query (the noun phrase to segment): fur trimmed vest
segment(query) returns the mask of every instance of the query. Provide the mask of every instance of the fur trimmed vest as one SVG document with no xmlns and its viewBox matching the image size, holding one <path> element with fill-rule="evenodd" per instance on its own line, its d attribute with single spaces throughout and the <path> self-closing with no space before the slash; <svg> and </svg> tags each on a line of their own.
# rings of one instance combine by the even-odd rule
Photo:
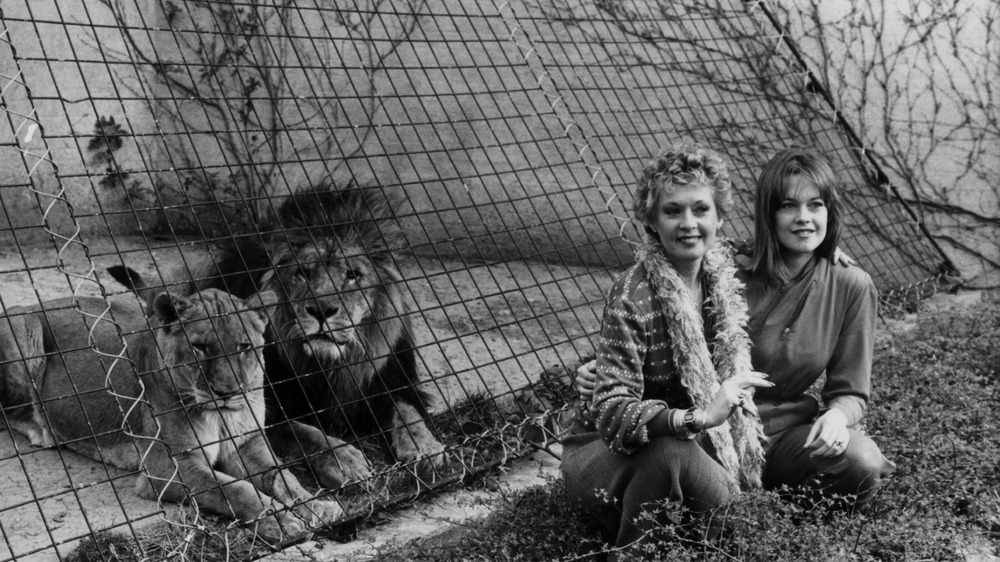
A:
<svg viewBox="0 0 1000 562">
<path fill-rule="evenodd" d="M 658 299 L 676 314 L 667 324 L 675 364 L 682 383 L 696 408 L 707 408 L 723 381 L 738 373 L 751 371 L 750 340 L 745 328 L 748 322 L 747 305 L 742 293 L 744 284 L 735 278 L 736 270 L 728 251 L 718 248 L 709 251 L 703 261 L 703 283 L 707 289 L 706 300 L 710 305 L 709 318 L 715 331 L 714 354 L 710 355 L 701 318 L 687 305 L 688 297 L 685 285 L 663 253 L 659 244 L 646 244 L 637 251 L 637 259 L 645 263 L 650 282 Z M 766 439 L 759 419 L 739 409 L 722 424 L 706 431 L 720 463 L 732 474 L 738 474 L 741 486 L 760 488 L 764 458 L 762 443 Z"/>
<path fill-rule="evenodd" d="M 735 267 L 729 252 L 721 247 L 710 250 L 702 261 L 702 275 L 712 347 L 710 351 L 702 315 L 691 306 L 687 288 L 663 252 L 658 242 L 644 244 L 636 251 L 637 264 L 627 271 L 612 290 L 605 316 L 600 354 L 607 354 L 599 362 L 599 384 L 593 400 L 597 423 L 611 449 L 627 453 L 648 440 L 645 425 L 666 407 L 663 400 L 669 401 L 675 408 L 690 404 L 704 409 L 711 403 L 723 380 L 751 370 L 750 341 L 745 329 L 748 319 L 747 305 L 742 294 L 743 283 L 735 278 Z M 722 424 L 704 431 L 702 438 L 715 450 L 709 451 L 743 488 L 760 488 L 764 458 L 762 443 L 766 440 L 759 418 L 739 409 Z"/>
</svg>

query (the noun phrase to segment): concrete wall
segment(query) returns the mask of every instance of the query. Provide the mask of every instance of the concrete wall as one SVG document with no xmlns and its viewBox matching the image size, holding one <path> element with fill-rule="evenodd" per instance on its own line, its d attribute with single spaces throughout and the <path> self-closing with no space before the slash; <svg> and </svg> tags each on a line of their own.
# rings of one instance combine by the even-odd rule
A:
<svg viewBox="0 0 1000 562">
<path fill-rule="evenodd" d="M 994 92 L 1000 73 L 996 58 L 1000 50 L 1000 8 L 994 0 L 961 0 L 951 3 L 935 3 L 883 0 L 875 2 L 817 2 L 814 20 L 809 3 L 784 3 L 791 32 L 815 68 L 825 70 L 831 89 L 846 115 L 859 129 L 866 142 L 887 164 L 886 170 L 895 186 L 908 198 L 931 203 L 920 210 L 922 218 L 972 286 L 988 287 L 1000 284 L 1000 231 L 990 218 L 1000 215 L 1000 130 L 994 125 L 1000 100 Z"/>
<path fill-rule="evenodd" d="M 556 255 L 578 262 L 606 257 L 621 226 L 604 211 L 605 198 L 594 188 L 514 43 L 504 19 L 494 12 L 463 14 L 469 6 L 460 2 L 430 2 L 421 13 L 344 13 L 328 10 L 233 12 L 185 3 L 121 2 L 115 11 L 92 1 L 5 2 L 4 15 L 32 100 L 4 100 L 35 108 L 62 185 L 86 237 L 145 230 L 216 234 L 228 228 L 218 218 L 246 208 L 239 195 L 241 191 L 263 215 L 271 203 L 264 199 L 326 178 L 383 185 L 402 193 L 407 204 L 399 210 L 413 251 L 468 255 L 471 259 Z M 0 168 L 1 197 L 6 212 L 0 227 L 39 224 L 38 204 L 23 188 L 25 168 L 10 157 Z M 108 159 L 91 149 L 99 117 L 114 119 L 121 145 Z M 4 52 L 4 71 L 15 68 L 12 53 Z M 167 81 L 156 76 L 155 68 L 166 69 Z"/>
<path fill-rule="evenodd" d="M 85 236 L 104 236 L 137 231 L 215 236 L 237 227 L 240 217 L 259 216 L 291 189 L 328 179 L 376 184 L 405 195 L 397 212 L 407 234 L 406 246 L 417 254 L 459 256 L 469 260 L 537 259 L 616 266 L 631 262 L 631 250 L 621 237 L 637 237 L 628 210 L 636 170 L 660 149 L 680 139 L 691 139 L 726 153 L 732 160 L 739 204 L 726 226 L 729 236 L 749 235 L 751 190 L 756 170 L 774 151 L 796 141 L 817 144 L 834 156 L 863 204 L 884 208 L 882 195 L 869 193 L 854 153 L 804 89 L 802 79 L 742 2 L 718 3 L 466 2 L 455 0 L 402 3 L 357 2 L 350 11 L 302 5 L 293 10 L 167 0 L 119 0 L 112 5 L 74 0 L 5 0 L 4 15 L 54 161 Z M 913 238 L 896 216 L 871 218 L 863 206 L 852 217 L 862 242 L 845 241 L 855 255 L 879 254 Z M 105 159 L 92 149 L 96 119 L 114 118 L 121 146 Z M 34 221 L 32 202 L 16 189 L 2 189 L 7 221 Z M 3 164 L 1 185 L 23 184 L 23 166 Z M 924 275 L 924 264 L 902 278 Z M 910 256 L 899 269 L 924 258 Z"/>
</svg>

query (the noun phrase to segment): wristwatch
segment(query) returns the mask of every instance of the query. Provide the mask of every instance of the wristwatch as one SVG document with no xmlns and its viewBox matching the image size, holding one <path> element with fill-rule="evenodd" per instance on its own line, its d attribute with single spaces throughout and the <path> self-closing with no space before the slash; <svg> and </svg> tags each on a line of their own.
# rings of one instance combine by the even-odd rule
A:
<svg viewBox="0 0 1000 562">
<path fill-rule="evenodd" d="M 699 431 L 695 426 L 695 408 L 689 408 L 683 415 L 682 422 L 685 428 L 691 433 L 698 433 Z"/>
</svg>

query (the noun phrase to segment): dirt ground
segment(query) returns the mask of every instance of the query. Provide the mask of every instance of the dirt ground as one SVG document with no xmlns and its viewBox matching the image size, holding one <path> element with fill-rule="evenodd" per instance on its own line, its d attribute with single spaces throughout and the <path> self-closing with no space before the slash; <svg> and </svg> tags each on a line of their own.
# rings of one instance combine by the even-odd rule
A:
<svg viewBox="0 0 1000 562">
<path fill-rule="evenodd" d="M 399 263 L 415 306 L 412 316 L 423 380 L 436 399 L 437 411 L 480 392 L 499 397 L 523 386 L 552 364 L 571 364 L 592 349 L 587 335 L 599 327 L 603 299 L 614 274 L 542 263 L 513 262 L 482 264 L 401 256 Z M 28 561 L 49 560 L 69 552 L 79 539 L 101 529 L 128 531 L 131 526 L 140 526 L 177 516 L 176 506 L 163 506 L 137 498 L 132 488 L 135 477 L 62 449 L 34 449 L 21 435 L 0 429 L 0 552 L 0 562 L 12 559 Z M 164 247 L 149 251 L 146 240 L 135 238 L 94 243 L 85 251 L 75 244 L 59 250 L 51 246 L 7 247 L 0 250 L 0 306 L 4 309 L 69 295 L 102 296 L 117 299 L 134 299 L 105 273 L 104 268 L 124 262 L 151 279 L 183 262 L 205 256 L 205 249 L 195 244 L 171 246 L 155 240 L 151 243 Z"/>
</svg>

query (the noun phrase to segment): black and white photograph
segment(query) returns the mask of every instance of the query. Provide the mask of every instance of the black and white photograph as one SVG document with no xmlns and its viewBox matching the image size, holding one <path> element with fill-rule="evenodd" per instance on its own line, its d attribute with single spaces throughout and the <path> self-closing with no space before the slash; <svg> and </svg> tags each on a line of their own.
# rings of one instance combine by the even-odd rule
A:
<svg viewBox="0 0 1000 562">
<path fill-rule="evenodd" d="M 0 562 L 637 561 L 998 562 L 1000 547 L 1000 1 L 986 0 L 0 0 Z"/>
</svg>

